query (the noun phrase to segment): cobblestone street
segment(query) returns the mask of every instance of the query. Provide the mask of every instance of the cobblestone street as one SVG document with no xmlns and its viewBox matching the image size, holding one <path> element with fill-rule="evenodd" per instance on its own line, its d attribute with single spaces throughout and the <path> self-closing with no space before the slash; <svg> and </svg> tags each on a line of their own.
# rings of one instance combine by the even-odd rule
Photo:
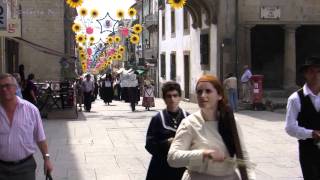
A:
<svg viewBox="0 0 320 180">
<path fill-rule="evenodd" d="M 156 108 L 146 112 L 143 107 L 138 106 L 136 112 L 131 112 L 129 105 L 123 102 L 113 101 L 112 106 L 105 106 L 101 100 L 94 101 L 92 112 L 88 112 L 79 113 L 79 118 L 76 120 L 65 120 L 61 119 L 51 120 L 44 120 L 44 123 L 50 151 L 54 165 L 53 179 L 62 180 L 141 180 L 145 179 L 146 172 L 148 167 L 150 156 L 144 148 L 145 142 L 145 135 L 150 119 L 156 112 L 164 107 L 164 102 L 160 99 L 156 99 Z M 297 146 L 296 140 L 285 134 L 284 127 L 284 121 L 285 115 L 282 113 L 278 113 L 259 111 L 241 111 L 235 115 L 241 125 L 245 138 L 247 148 L 250 156 L 253 162 L 257 163 L 256 172 L 257 176 L 257 180 L 288 180 L 301 179 L 301 173 L 298 161 Z M 44 179 L 42 168 L 42 161 L 38 152 L 36 159 L 38 163 L 37 175 L 37 179 Z M 193 112 L 197 110 L 197 104 L 182 102 L 181 107 Z"/>
</svg>

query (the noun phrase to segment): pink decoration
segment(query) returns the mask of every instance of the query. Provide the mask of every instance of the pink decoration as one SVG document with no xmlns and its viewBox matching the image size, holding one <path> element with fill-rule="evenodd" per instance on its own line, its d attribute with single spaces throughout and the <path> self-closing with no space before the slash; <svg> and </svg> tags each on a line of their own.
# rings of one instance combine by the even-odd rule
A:
<svg viewBox="0 0 320 180">
<path fill-rule="evenodd" d="M 91 27 L 87 27 L 86 30 L 87 35 L 88 34 L 92 34 L 94 31 L 95 30 Z"/>
<path fill-rule="evenodd" d="M 87 50 L 88 55 L 92 55 L 92 50 L 93 49 L 89 48 Z"/>
<path fill-rule="evenodd" d="M 120 31 L 121 35 L 125 37 L 128 37 L 129 33 L 129 29 L 127 28 L 121 28 Z"/>
</svg>

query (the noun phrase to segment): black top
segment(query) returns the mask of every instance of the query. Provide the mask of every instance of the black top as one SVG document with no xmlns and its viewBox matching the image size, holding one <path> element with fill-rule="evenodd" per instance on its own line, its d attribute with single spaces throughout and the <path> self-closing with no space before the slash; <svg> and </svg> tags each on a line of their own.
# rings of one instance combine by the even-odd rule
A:
<svg viewBox="0 0 320 180">
<path fill-rule="evenodd" d="M 167 156 L 171 143 L 172 142 L 168 142 L 168 138 L 174 138 L 177 129 L 179 125 L 184 118 L 190 114 L 181 109 L 179 109 L 178 112 L 168 112 L 167 110 L 163 110 L 155 115 L 151 120 L 147 133 L 146 144 L 145 148 L 152 156 L 147 175 L 147 180 L 166 180 L 164 179 L 173 180 L 180 180 L 186 168 L 173 168 L 168 165 L 167 160 Z"/>
</svg>

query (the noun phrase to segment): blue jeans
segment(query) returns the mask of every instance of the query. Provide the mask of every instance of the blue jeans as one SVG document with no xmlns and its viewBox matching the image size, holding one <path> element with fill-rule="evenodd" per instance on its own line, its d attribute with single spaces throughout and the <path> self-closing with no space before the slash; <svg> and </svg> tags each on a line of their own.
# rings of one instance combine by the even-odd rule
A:
<svg viewBox="0 0 320 180">
<path fill-rule="evenodd" d="M 238 101 L 237 103 L 238 99 L 237 90 L 232 88 L 228 89 L 228 97 L 229 103 L 234 112 L 237 111 L 237 107 Z"/>
</svg>

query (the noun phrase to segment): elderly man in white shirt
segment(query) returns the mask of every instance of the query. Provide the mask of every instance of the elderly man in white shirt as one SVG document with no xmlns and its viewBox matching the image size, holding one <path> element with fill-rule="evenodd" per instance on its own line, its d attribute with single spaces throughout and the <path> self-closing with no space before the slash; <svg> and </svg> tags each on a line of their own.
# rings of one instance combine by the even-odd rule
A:
<svg viewBox="0 0 320 180">
<path fill-rule="evenodd" d="M 43 156 L 45 173 L 49 173 L 52 171 L 53 167 L 50 161 L 46 139 L 39 111 L 33 104 L 16 96 L 17 83 L 14 77 L 9 74 L 0 74 L 0 180 L 35 180 L 35 175 L 36 163 L 32 155 L 36 152 L 36 149 L 37 144 Z"/>
<path fill-rule="evenodd" d="M 287 105 L 286 124 L 285 130 L 289 135 L 294 137 L 298 139 L 299 145 L 299 155 L 300 163 L 303 175 L 305 180 L 313 180 L 320 179 L 320 110 L 320 57 L 309 57 L 304 64 L 300 70 L 304 75 L 306 82 L 302 89 L 300 89 L 289 97 Z"/>
</svg>

